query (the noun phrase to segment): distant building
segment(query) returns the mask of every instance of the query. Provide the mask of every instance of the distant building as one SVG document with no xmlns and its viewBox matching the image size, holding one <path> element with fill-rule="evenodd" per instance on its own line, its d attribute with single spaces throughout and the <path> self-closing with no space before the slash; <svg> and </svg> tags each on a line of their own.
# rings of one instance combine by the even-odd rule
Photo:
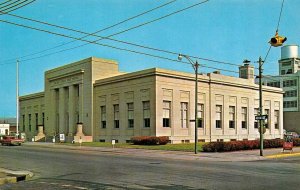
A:
<svg viewBox="0 0 300 190">
<path fill-rule="evenodd" d="M 279 75 L 275 76 L 267 76 L 263 78 L 263 83 L 268 86 L 276 87 L 284 89 L 283 104 L 283 116 L 284 128 L 288 131 L 294 131 L 300 134 L 300 113 L 299 104 L 300 96 L 299 92 L 300 84 L 300 59 L 298 55 L 298 45 L 286 45 L 281 48 L 281 59 L 278 61 L 279 65 Z"/>
<path fill-rule="evenodd" d="M 9 135 L 10 131 L 9 130 L 10 125 L 8 124 L 0 124 L 0 136 L 3 135 Z"/>
<path fill-rule="evenodd" d="M 193 74 L 156 68 L 130 73 L 119 72 L 117 62 L 93 57 L 47 71 L 45 75 L 45 91 L 20 97 L 20 131 L 25 132 L 28 138 L 36 137 L 43 132 L 50 141 L 53 136 L 66 137 L 67 141 L 77 140 L 109 142 L 114 139 L 118 142 L 128 142 L 132 136 L 169 136 L 172 143 L 194 142 L 195 122 L 190 122 L 194 117 L 195 78 Z M 258 86 L 254 82 L 253 72 L 249 72 L 246 77 L 240 78 L 225 76 L 218 73 L 212 73 L 205 75 L 199 75 L 198 112 L 198 129 L 199 141 L 223 141 L 253 139 L 259 138 L 258 123 L 254 118 L 258 113 Z M 283 138 L 283 122 L 282 118 L 283 94 L 282 90 L 278 88 L 263 86 L 264 112 L 269 115 L 266 125 L 265 139 Z M 245 65 L 239 69 L 254 70 L 249 65 Z"/>
<path fill-rule="evenodd" d="M 7 133 L 12 135 L 16 133 L 16 118 L 13 118 L 9 117 L 7 118 L 0 118 L 0 124 L 9 124 L 9 133 Z"/>
</svg>

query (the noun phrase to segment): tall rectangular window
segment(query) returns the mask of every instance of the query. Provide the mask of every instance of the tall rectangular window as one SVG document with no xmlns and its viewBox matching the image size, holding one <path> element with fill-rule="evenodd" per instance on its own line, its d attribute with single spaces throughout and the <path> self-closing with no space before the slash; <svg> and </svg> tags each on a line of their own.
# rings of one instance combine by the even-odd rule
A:
<svg viewBox="0 0 300 190">
<path fill-rule="evenodd" d="M 254 117 L 259 115 L 259 109 L 258 108 L 254 108 Z M 259 124 L 258 120 L 254 120 L 254 128 L 258 129 L 259 125 Z"/>
<path fill-rule="evenodd" d="M 204 104 L 199 104 L 198 102 L 198 112 L 197 117 L 198 121 L 197 126 L 198 124 L 198 128 L 203 128 L 204 126 Z"/>
<path fill-rule="evenodd" d="M 269 109 L 265 109 L 264 114 L 265 112 L 265 116 L 266 114 L 268 118 L 265 120 L 265 127 L 268 128 L 269 128 L 269 120 L 270 114 L 269 113 Z"/>
<path fill-rule="evenodd" d="M 222 105 L 216 105 L 216 128 L 222 128 Z"/>
<path fill-rule="evenodd" d="M 28 117 L 28 121 L 29 131 L 31 131 L 31 114 L 29 114 Z"/>
<path fill-rule="evenodd" d="M 150 101 L 143 101 L 143 125 L 145 128 L 149 128 L 150 126 Z"/>
<path fill-rule="evenodd" d="M 102 106 L 100 107 L 101 115 L 101 128 L 106 128 L 106 106 Z"/>
<path fill-rule="evenodd" d="M 22 125 L 23 129 L 23 132 L 25 132 L 25 115 L 22 115 L 22 123 L 23 127 Z"/>
<path fill-rule="evenodd" d="M 181 102 L 181 127 L 183 128 L 187 128 L 188 126 L 187 120 L 188 116 L 188 103 L 186 102 Z"/>
<path fill-rule="evenodd" d="M 35 113 L 35 118 L 36 130 L 38 130 L 38 113 Z"/>
<path fill-rule="evenodd" d="M 132 103 L 127 103 L 128 111 L 128 127 L 130 128 L 134 128 L 134 104 Z"/>
<path fill-rule="evenodd" d="M 45 115 L 43 111 L 42 113 L 42 124 L 44 128 L 45 126 L 44 127 L 45 124 Z"/>
<path fill-rule="evenodd" d="M 274 125 L 275 129 L 279 129 L 279 110 L 274 110 Z"/>
<path fill-rule="evenodd" d="M 235 128 L 235 106 L 229 106 L 229 128 Z"/>
<path fill-rule="evenodd" d="M 246 129 L 247 127 L 247 107 L 242 107 L 241 118 L 242 119 L 241 123 L 242 129 Z"/>
<path fill-rule="evenodd" d="M 169 101 L 163 101 L 163 127 L 170 127 L 170 123 L 171 107 L 171 102 Z"/>
<path fill-rule="evenodd" d="M 115 104 L 114 107 L 114 126 L 115 128 L 119 128 L 119 104 Z"/>
</svg>

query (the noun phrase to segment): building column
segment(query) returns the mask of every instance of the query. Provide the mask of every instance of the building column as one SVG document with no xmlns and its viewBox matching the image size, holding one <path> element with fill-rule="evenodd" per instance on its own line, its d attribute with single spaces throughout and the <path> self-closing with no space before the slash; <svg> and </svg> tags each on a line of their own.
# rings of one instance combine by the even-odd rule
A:
<svg viewBox="0 0 300 190">
<path fill-rule="evenodd" d="M 52 126 L 52 130 L 48 132 L 52 133 L 50 134 L 53 135 L 54 135 L 58 133 L 58 126 L 59 128 L 58 121 L 58 116 L 57 118 L 58 112 L 58 108 L 59 102 L 58 98 L 57 89 L 51 89 L 51 98 L 50 96 L 51 101 L 49 101 L 54 103 L 50 104 L 51 110 L 50 108 L 51 112 L 46 116 L 45 121 L 50 126 Z"/>
<path fill-rule="evenodd" d="M 59 111 L 58 109 L 59 115 L 59 134 L 64 133 L 65 133 L 65 92 L 64 88 L 59 88 Z"/>
<path fill-rule="evenodd" d="M 75 99 L 75 88 L 72 84 L 70 87 L 69 85 L 69 106 L 68 110 L 69 114 L 69 126 L 67 126 L 68 128 L 68 136 L 74 136 L 75 119 L 76 118 L 75 105 L 76 104 Z"/>
<path fill-rule="evenodd" d="M 79 92 L 78 103 L 78 108 L 79 118 L 79 122 L 83 123 L 83 83 L 79 84 L 78 88 Z"/>
</svg>

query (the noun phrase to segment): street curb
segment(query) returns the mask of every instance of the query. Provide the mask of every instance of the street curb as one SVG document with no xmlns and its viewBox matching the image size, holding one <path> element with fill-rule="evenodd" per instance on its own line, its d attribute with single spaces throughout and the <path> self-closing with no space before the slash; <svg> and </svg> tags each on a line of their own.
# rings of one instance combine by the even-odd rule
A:
<svg viewBox="0 0 300 190">
<path fill-rule="evenodd" d="M 3 177 L 0 177 L 0 185 L 2 185 L 8 183 L 15 183 L 21 181 L 28 180 L 28 179 L 33 177 L 33 173 L 28 171 L 14 171 L 1 168 L 0 169 L 0 173 L 3 173 L 7 176 Z"/>
<path fill-rule="evenodd" d="M 300 152 L 296 152 L 298 153 L 287 153 L 277 154 L 265 156 L 265 158 L 273 159 L 276 158 L 282 158 L 287 157 L 300 156 Z"/>
</svg>

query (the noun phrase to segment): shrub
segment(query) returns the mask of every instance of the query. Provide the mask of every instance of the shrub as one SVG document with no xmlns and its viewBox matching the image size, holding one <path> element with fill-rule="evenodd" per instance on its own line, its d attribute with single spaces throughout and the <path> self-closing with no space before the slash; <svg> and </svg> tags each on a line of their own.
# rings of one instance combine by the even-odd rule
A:
<svg viewBox="0 0 300 190">
<path fill-rule="evenodd" d="M 244 150 L 249 150 L 258 149 L 259 147 L 259 141 L 257 140 L 250 140 L 248 141 L 243 141 L 244 143 Z"/>
<path fill-rule="evenodd" d="M 159 145 L 166 145 L 169 141 L 169 137 L 167 136 L 160 136 L 162 137 L 157 137 L 159 141 Z"/>
<path fill-rule="evenodd" d="M 209 142 L 211 143 L 207 143 L 202 146 L 203 151 L 206 152 L 222 152 L 224 148 L 224 142 Z"/>
<path fill-rule="evenodd" d="M 132 137 L 131 140 L 133 144 L 138 145 L 164 145 L 168 143 L 169 139 L 169 137 L 165 136 L 158 137 L 152 136 L 139 136 L 135 137 Z"/>
<path fill-rule="evenodd" d="M 283 144 L 284 140 L 282 139 L 273 139 L 269 140 L 264 140 L 264 148 L 276 148 L 283 147 Z"/>
<path fill-rule="evenodd" d="M 221 142 L 213 142 L 207 143 L 202 146 L 203 151 L 206 152 L 221 152 L 230 151 L 247 150 L 258 149 L 260 148 L 260 144 L 259 140 L 250 140 L 248 141 L 241 141 Z M 264 148 L 279 148 L 283 147 L 283 144 L 284 140 L 282 139 L 268 139 L 264 140 Z M 300 146 L 300 138 L 294 138 L 293 141 L 294 146 Z"/>
</svg>

